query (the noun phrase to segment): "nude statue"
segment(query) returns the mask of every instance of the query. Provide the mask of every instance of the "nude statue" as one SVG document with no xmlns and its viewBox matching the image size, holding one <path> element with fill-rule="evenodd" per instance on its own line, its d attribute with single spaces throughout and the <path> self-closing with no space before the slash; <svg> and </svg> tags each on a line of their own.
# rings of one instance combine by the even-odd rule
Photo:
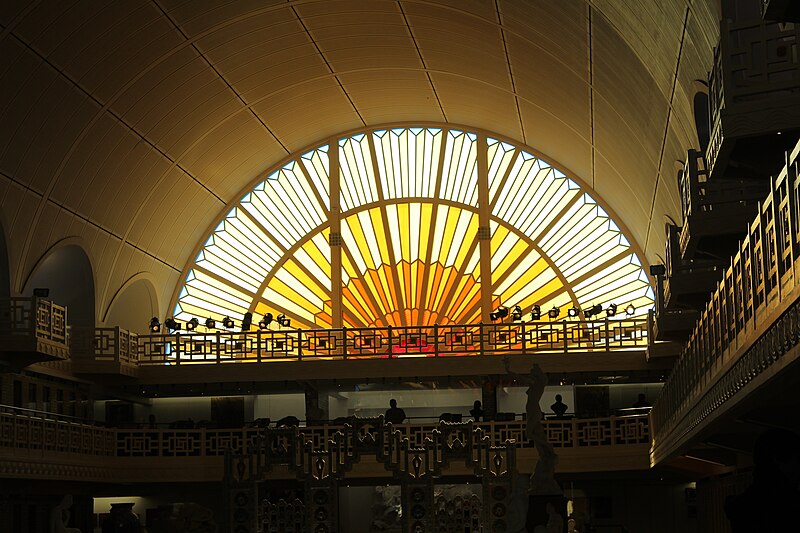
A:
<svg viewBox="0 0 800 533">
<path fill-rule="evenodd" d="M 505 356 L 503 360 L 506 372 L 518 382 L 528 385 L 526 409 L 526 416 L 527 420 L 525 433 L 528 440 L 532 441 L 539 455 L 539 458 L 530 479 L 529 494 L 561 494 L 561 490 L 554 478 L 555 467 L 557 456 L 552 445 L 548 441 L 541 421 L 543 415 L 539 403 L 547 383 L 547 376 L 537 364 L 533 365 L 528 375 L 518 374 L 510 370 L 510 360 Z"/>
</svg>

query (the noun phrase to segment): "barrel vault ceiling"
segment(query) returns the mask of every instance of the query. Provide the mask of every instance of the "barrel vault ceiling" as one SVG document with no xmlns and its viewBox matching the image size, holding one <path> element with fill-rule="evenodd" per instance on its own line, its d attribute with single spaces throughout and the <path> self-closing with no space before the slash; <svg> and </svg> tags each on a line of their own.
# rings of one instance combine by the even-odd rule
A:
<svg viewBox="0 0 800 533">
<path fill-rule="evenodd" d="M 709 70 L 718 30 L 719 9 L 716 0 L 240 0 L 8 1 L 0 2 L 0 200 L 9 256 L 12 291 L 19 292 L 42 256 L 55 244 L 69 237 L 86 249 L 94 268 L 97 316 L 102 317 L 115 293 L 133 276 L 145 272 L 157 288 L 161 311 L 165 311 L 183 270 L 214 223 L 246 188 L 290 155 L 337 134 L 383 124 L 449 123 L 490 131 L 535 149 L 595 191 L 651 262 L 663 254 L 665 220 L 680 218 L 676 171 L 688 148 L 697 146 L 691 99 Z"/>
</svg>

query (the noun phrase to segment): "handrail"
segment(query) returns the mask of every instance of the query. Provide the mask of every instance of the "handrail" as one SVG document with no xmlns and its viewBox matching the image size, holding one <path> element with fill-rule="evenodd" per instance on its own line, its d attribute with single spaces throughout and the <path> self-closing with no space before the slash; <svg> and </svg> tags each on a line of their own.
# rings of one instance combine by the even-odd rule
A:
<svg viewBox="0 0 800 533">
<path fill-rule="evenodd" d="M 13 414 L 17 416 L 21 416 L 31 418 L 37 418 L 50 421 L 66 422 L 74 424 L 91 425 L 101 427 L 102 424 L 95 422 L 90 422 L 83 418 L 46 411 L 24 408 L 2 404 L 0 404 L 0 413 Z"/>
<path fill-rule="evenodd" d="M 800 141 L 787 156 L 787 164 L 773 182 L 771 193 L 759 206 L 759 211 L 713 294 L 655 403 L 651 414 L 656 446 L 676 429 L 689 412 L 705 406 L 703 418 L 711 412 L 704 399 L 721 383 L 728 381 L 746 382 L 769 366 L 789 348 L 799 342 L 792 316 L 797 313 L 795 301 L 800 293 L 800 206 Z M 791 332 L 780 336 L 780 346 L 776 345 L 766 357 L 751 356 L 756 345 L 760 346 L 776 335 L 772 330 L 777 328 Z M 714 408 L 731 397 L 726 393 L 714 399 Z M 746 377 L 741 379 L 733 377 L 734 372 Z M 727 387 L 728 392 L 740 389 Z"/>
</svg>

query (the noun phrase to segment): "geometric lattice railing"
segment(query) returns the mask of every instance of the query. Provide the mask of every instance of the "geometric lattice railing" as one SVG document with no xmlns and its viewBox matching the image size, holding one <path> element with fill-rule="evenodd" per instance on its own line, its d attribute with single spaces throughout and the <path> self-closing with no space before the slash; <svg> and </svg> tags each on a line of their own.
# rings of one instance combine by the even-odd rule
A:
<svg viewBox="0 0 800 533">
<path fill-rule="evenodd" d="M 800 292 L 800 219 L 800 142 L 787 157 L 788 163 L 774 181 L 772 191 L 760 205 L 759 213 L 749 226 L 748 234 L 742 241 L 700 318 L 651 411 L 656 456 L 664 457 L 671 445 L 677 443 L 716 409 L 778 360 L 792 347 L 800 342 L 800 310 L 798 300 Z"/>
<path fill-rule="evenodd" d="M 258 362 L 285 359 L 300 360 L 366 358 L 392 358 L 407 355 L 430 356 L 463 356 L 509 354 L 588 352 L 603 352 L 621 350 L 644 350 L 647 345 L 647 320 L 641 319 L 583 321 L 570 319 L 561 321 L 403 327 L 349 328 L 304 330 L 300 329 L 264 330 L 241 332 L 226 331 L 141 335 L 136 340 L 139 365 Z"/>
</svg>

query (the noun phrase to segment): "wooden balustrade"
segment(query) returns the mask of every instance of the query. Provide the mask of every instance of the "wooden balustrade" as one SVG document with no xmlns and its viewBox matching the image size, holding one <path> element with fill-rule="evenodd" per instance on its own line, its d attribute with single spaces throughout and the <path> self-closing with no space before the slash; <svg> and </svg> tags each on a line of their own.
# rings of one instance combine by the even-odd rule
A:
<svg viewBox="0 0 800 533">
<path fill-rule="evenodd" d="M 787 159 L 787 164 L 773 182 L 772 191 L 760 205 L 759 211 L 701 316 L 652 410 L 651 417 L 656 446 L 674 433 L 681 435 L 695 427 L 715 409 L 773 363 L 800 340 L 800 311 L 797 300 L 800 288 L 800 148 L 799 142 Z"/>
<path fill-rule="evenodd" d="M 37 297 L 13 297 L 0 302 L 0 340 L 0 351 L 6 352 L 6 357 L 13 366 L 23 367 L 36 362 L 57 359 L 63 360 L 69 358 L 69 329 L 67 325 L 67 308 Z"/>
<path fill-rule="evenodd" d="M 122 458 L 137 457 L 223 457 L 228 449 L 241 454 L 266 434 L 263 428 L 214 429 L 210 428 L 183 429 L 109 428 L 72 421 L 68 417 L 44 418 L 42 413 L 14 408 L 0 408 L 0 449 L 44 450 L 91 455 L 102 455 Z M 549 440 L 557 448 L 588 448 L 645 444 L 650 442 L 649 419 L 647 415 L 583 419 L 544 420 L 543 424 Z M 448 426 L 455 429 L 447 432 L 446 439 L 449 444 L 458 439 L 465 443 L 470 437 L 465 424 L 430 423 L 420 424 L 383 425 L 384 441 L 388 441 L 388 431 L 395 432 L 411 447 L 421 447 L 434 433 Z M 492 421 L 471 424 L 474 429 L 480 428 L 491 446 L 500 446 L 512 439 L 520 449 L 533 448 L 533 444 L 525 439 L 525 421 Z M 327 425 L 299 427 L 296 431 L 313 449 L 322 450 L 346 429 L 344 425 Z M 295 431 L 291 428 L 271 435 L 287 447 Z M 346 453 L 357 453 L 356 445 L 351 441 L 344 443 Z M 375 431 L 374 427 L 361 426 L 359 430 L 363 436 Z"/>
<path fill-rule="evenodd" d="M 137 336 L 138 365 L 215 364 L 253 362 L 257 363 L 275 360 L 301 360 L 391 358 L 414 356 L 424 357 L 546 353 L 563 353 L 646 349 L 648 336 L 646 319 L 607 319 L 595 321 L 567 320 L 548 322 L 374 328 L 309 330 L 263 330 L 243 332 L 217 331 L 201 333 L 175 333 Z"/>
</svg>

